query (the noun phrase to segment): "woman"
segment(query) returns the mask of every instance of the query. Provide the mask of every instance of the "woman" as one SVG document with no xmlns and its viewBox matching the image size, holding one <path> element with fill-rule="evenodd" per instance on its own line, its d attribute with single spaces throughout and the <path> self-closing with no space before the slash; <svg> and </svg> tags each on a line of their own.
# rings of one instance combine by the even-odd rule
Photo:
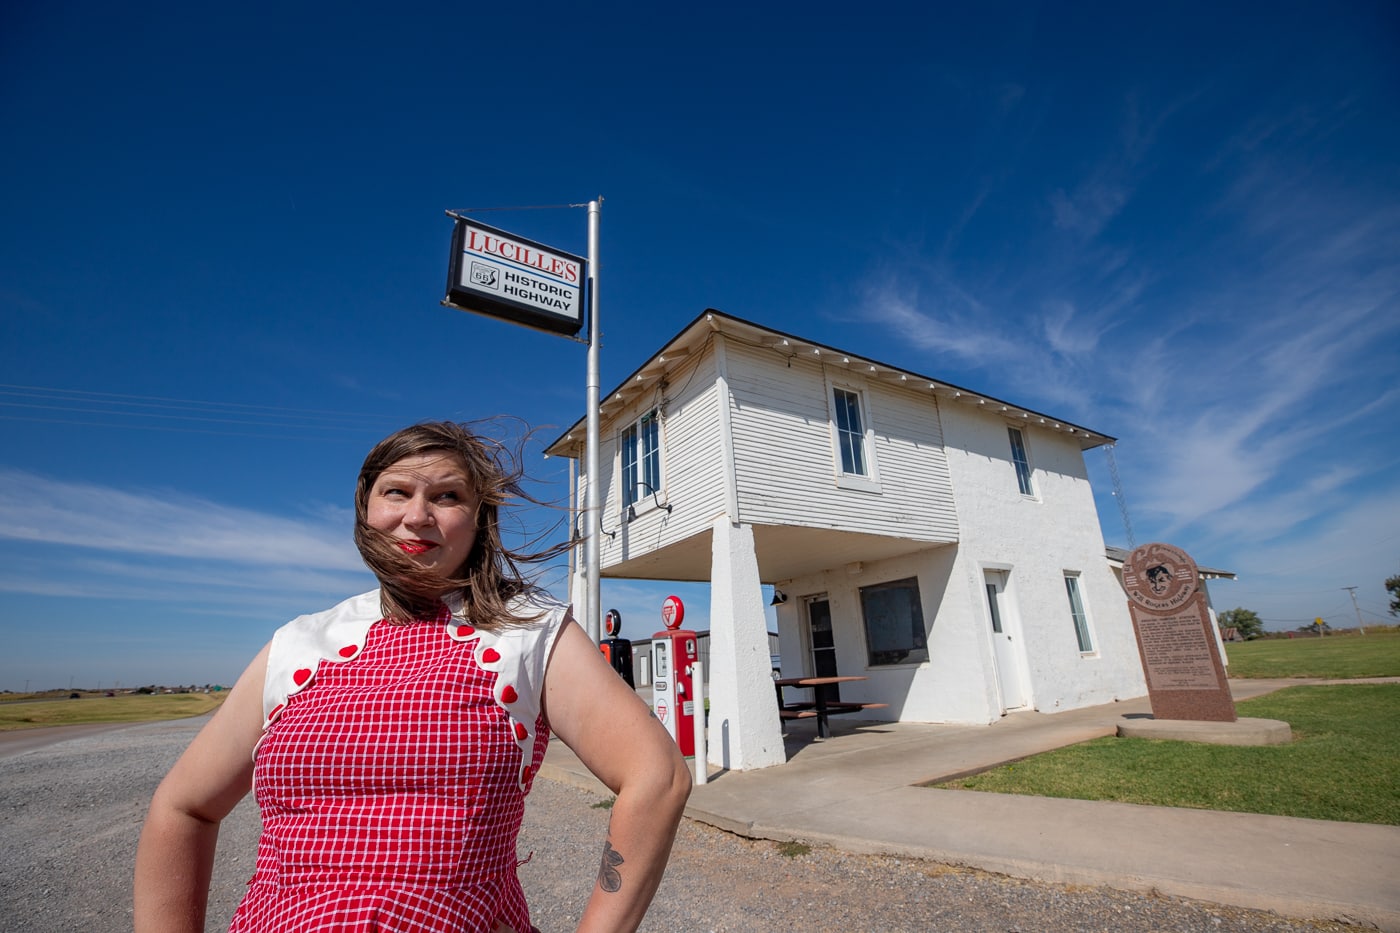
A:
<svg viewBox="0 0 1400 933">
<path fill-rule="evenodd" d="M 381 588 L 283 626 L 240 677 L 229 697 L 158 786 L 136 854 L 135 919 L 137 933 L 202 930 L 219 823 L 252 787 L 264 818 L 255 872 L 230 928 L 233 933 L 291 933 L 298 930 L 529 931 L 529 915 L 517 877 L 515 844 L 526 796 L 552 731 L 616 794 L 598 877 L 578 930 L 636 930 L 659 883 L 691 781 L 675 744 L 562 607 L 524 580 L 515 564 L 550 555 L 522 555 L 505 548 L 499 535 L 499 508 L 510 496 L 523 495 L 516 459 L 460 424 L 430 423 L 407 428 L 380 442 L 365 459 L 356 490 L 355 542 Z"/>
</svg>

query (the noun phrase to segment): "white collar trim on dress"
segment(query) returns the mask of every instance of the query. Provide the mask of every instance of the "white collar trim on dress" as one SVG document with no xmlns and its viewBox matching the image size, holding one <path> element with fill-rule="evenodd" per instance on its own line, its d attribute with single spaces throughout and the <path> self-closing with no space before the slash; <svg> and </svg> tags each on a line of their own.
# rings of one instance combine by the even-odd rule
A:
<svg viewBox="0 0 1400 933">
<path fill-rule="evenodd" d="M 277 630 L 272 639 L 263 691 L 263 734 L 276 722 L 290 698 L 313 684 L 322 662 L 341 663 L 355 660 L 362 653 L 370 628 L 383 617 L 378 588 L 346 600 L 328 610 L 298 617 Z M 493 691 L 497 703 L 509 714 L 514 738 L 526 764 L 521 768 L 520 781 L 523 790 L 529 781 L 536 722 L 541 706 L 543 664 L 530 662 L 537 638 L 557 629 L 557 625 L 529 625 L 489 631 L 476 628 L 463 616 L 460 600 L 448 600 L 452 613 L 444 628 L 453 641 L 474 642 L 473 649 L 478 666 L 497 675 Z M 539 609 L 552 609 L 557 622 L 564 607 L 540 602 Z"/>
</svg>

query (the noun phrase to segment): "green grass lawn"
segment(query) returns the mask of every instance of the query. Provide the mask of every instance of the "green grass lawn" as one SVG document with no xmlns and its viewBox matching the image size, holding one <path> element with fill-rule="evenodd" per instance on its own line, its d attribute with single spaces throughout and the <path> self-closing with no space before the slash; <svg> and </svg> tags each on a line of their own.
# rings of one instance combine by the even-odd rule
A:
<svg viewBox="0 0 1400 933">
<path fill-rule="evenodd" d="M 122 723 L 177 719 L 201 715 L 220 705 L 227 692 L 215 694 L 124 695 L 112 697 L 89 696 L 78 699 L 40 700 L 19 700 L 0 703 L 0 731 L 51 726 L 91 723 Z"/>
<path fill-rule="evenodd" d="M 1292 726 L 1293 743 L 1278 746 L 1238 747 L 1163 740 L 1104 738 L 1072 746 L 938 786 L 996 792 L 1281 815 L 1340 821 L 1400 825 L 1400 684 L 1299 686 L 1235 704 L 1239 716 L 1283 720 Z"/>
<path fill-rule="evenodd" d="M 1400 676 L 1400 630 L 1386 629 L 1362 635 L 1354 632 L 1324 636 L 1300 635 L 1291 639 L 1264 639 L 1225 645 L 1229 677 L 1254 678 L 1310 677 L 1340 679 Z"/>
</svg>

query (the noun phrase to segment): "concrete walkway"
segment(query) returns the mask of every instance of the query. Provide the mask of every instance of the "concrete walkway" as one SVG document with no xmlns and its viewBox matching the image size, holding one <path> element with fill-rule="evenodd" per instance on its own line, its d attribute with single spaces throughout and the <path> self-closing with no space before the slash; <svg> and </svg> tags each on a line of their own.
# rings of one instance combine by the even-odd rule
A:
<svg viewBox="0 0 1400 933">
<path fill-rule="evenodd" d="M 871 722 L 834 717 L 831 738 L 819 741 L 810 722 L 789 723 L 786 728 L 787 764 L 763 770 L 725 773 L 710 768 L 708 784 L 693 789 L 686 816 L 748 837 L 823 843 L 848 852 L 907 856 L 1047 882 L 1102 885 L 1277 912 L 1295 918 L 1330 919 L 1400 933 L 1400 827 L 1323 821 L 1259 815 L 935 789 L 919 785 L 950 779 L 1091 738 L 1114 735 L 1122 717 L 1151 714 L 1148 700 L 1141 699 L 1057 714 L 1014 713 L 987 727 Z M 607 793 L 563 744 L 552 741 L 542 776 Z M 1236 680 L 1230 686 L 1237 701 L 1293 685 L 1322 681 Z"/>
</svg>

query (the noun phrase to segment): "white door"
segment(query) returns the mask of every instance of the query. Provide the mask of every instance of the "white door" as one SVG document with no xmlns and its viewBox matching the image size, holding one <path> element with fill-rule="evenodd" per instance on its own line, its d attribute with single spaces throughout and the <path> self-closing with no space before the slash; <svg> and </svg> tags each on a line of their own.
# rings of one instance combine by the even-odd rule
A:
<svg viewBox="0 0 1400 933">
<path fill-rule="evenodd" d="M 1022 655 L 1018 628 L 1015 623 L 1014 614 L 1005 595 L 1008 572 L 988 570 L 985 574 L 985 589 L 987 598 L 1000 700 L 1003 711 L 1024 708 L 1030 704 L 1023 674 Z"/>
</svg>

